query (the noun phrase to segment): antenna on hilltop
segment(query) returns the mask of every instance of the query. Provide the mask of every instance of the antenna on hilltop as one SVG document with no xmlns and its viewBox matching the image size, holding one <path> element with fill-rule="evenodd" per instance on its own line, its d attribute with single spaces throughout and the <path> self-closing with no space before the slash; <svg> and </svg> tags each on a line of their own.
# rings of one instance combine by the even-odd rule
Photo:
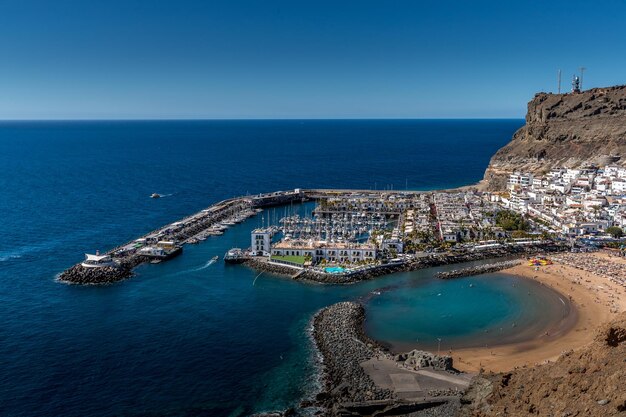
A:
<svg viewBox="0 0 626 417">
<path fill-rule="evenodd" d="M 557 73 L 558 85 L 558 94 L 562 93 L 561 92 L 561 70 L 559 69 Z"/>
<path fill-rule="evenodd" d="M 580 79 L 577 75 L 573 75 L 572 82 L 572 93 L 580 93 Z"/>
<path fill-rule="evenodd" d="M 580 90 L 583 90 L 583 74 L 586 69 L 585 67 L 580 67 Z"/>
</svg>

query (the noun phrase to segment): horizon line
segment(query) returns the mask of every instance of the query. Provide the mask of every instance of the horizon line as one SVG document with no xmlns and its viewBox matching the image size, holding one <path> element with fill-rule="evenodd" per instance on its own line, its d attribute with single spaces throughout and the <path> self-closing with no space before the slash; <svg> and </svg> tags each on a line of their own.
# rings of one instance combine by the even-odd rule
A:
<svg viewBox="0 0 626 417">
<path fill-rule="evenodd" d="M 150 121 L 154 122 L 163 121 L 334 121 L 373 121 L 378 120 L 382 121 L 389 120 L 404 120 L 408 121 L 413 120 L 507 120 L 524 120 L 526 117 L 331 117 L 325 118 L 321 117 L 285 118 L 280 117 L 276 118 L 252 117 L 250 118 L 39 118 L 7 119 L 0 118 L 0 123 L 7 122 L 101 122 L 110 121 L 115 122 Z"/>
</svg>

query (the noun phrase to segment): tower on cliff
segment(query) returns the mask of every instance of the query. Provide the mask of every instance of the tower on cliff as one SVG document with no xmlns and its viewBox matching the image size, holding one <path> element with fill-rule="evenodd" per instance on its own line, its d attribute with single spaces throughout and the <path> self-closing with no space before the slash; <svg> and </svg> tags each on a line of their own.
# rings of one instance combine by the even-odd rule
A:
<svg viewBox="0 0 626 417">
<path fill-rule="evenodd" d="M 580 78 L 576 75 L 574 75 L 572 81 L 572 93 L 580 93 Z"/>
</svg>

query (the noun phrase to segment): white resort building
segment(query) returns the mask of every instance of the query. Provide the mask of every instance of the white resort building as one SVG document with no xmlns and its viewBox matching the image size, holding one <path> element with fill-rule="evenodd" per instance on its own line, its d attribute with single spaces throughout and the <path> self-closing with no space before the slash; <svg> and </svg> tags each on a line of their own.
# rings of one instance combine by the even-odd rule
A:
<svg viewBox="0 0 626 417">
<path fill-rule="evenodd" d="M 251 250 L 254 255 L 261 256 L 268 256 L 271 252 L 271 239 L 272 233 L 270 229 L 254 229 L 251 234 Z"/>
<path fill-rule="evenodd" d="M 271 246 L 271 256 L 290 257 L 305 257 L 310 258 L 313 263 L 317 263 L 323 260 L 330 262 L 347 262 L 372 261 L 376 259 L 377 251 L 375 244 L 365 243 L 348 243 L 307 240 L 284 240 Z"/>
</svg>

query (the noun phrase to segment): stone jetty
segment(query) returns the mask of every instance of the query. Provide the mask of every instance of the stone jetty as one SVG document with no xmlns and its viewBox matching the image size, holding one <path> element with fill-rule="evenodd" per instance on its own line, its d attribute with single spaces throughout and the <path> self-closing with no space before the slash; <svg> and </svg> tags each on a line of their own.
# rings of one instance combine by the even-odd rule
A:
<svg viewBox="0 0 626 417">
<path fill-rule="evenodd" d="M 511 260 L 481 265 L 458 269 L 450 271 L 438 272 L 435 277 L 442 279 L 452 279 L 495 272 L 513 267 L 522 263 L 518 258 L 514 260 Z"/>
<path fill-rule="evenodd" d="M 325 308 L 316 314 L 313 320 L 313 334 L 315 343 L 322 356 L 322 390 L 313 401 L 303 401 L 300 409 L 294 410 L 298 416 L 302 408 L 316 407 L 319 414 L 327 416 L 392 415 L 409 415 L 417 417 L 453 417 L 460 406 L 459 399 L 463 389 L 459 389 L 459 380 L 463 386 L 469 385 L 469 376 L 460 374 L 452 368 L 452 358 L 419 351 L 393 356 L 384 348 L 364 334 L 363 327 L 365 312 L 362 305 L 354 302 L 341 302 Z M 388 380 L 400 376 L 399 382 L 420 379 L 420 383 L 412 386 L 418 391 L 408 390 L 406 386 L 399 387 Z M 440 372 L 434 379 L 428 380 L 435 372 Z M 372 377 L 372 371 L 378 375 Z"/>
<path fill-rule="evenodd" d="M 60 281 L 76 284 L 105 284 L 119 281 L 130 277 L 134 268 L 140 264 L 154 260 L 154 258 L 143 254 L 140 250 L 146 241 L 151 242 L 165 241 L 174 242 L 177 247 L 176 253 L 180 253 L 183 245 L 195 237 L 206 232 L 224 221 L 240 216 L 244 213 L 250 215 L 254 214 L 254 209 L 304 201 L 307 197 L 301 190 L 297 189 L 292 191 L 283 191 L 229 199 L 218 202 L 197 213 L 148 233 L 141 237 L 110 250 L 103 254 L 110 256 L 117 266 L 85 267 L 79 263 L 62 272 L 59 276 Z"/>
<path fill-rule="evenodd" d="M 347 402 L 356 402 L 391 399 L 395 397 L 391 390 L 384 390 L 377 387 L 359 364 L 376 356 L 380 351 L 380 346 L 366 337 L 362 330 L 365 315 L 363 306 L 353 302 L 342 302 L 321 310 L 314 318 L 314 329 L 313 334 L 316 345 L 323 357 L 323 390 L 317 397 L 317 402 L 328 409 L 336 409 L 339 404 Z"/>
</svg>

